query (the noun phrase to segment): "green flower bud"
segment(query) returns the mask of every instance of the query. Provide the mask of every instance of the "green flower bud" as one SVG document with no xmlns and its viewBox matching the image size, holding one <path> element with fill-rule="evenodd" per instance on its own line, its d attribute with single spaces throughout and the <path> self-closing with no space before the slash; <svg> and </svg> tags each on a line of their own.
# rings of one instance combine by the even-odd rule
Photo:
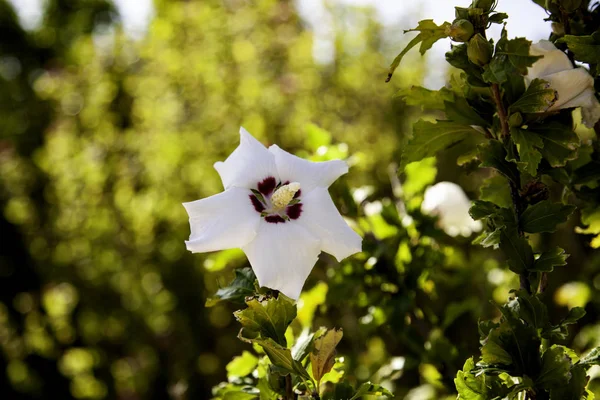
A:
<svg viewBox="0 0 600 400">
<path fill-rule="evenodd" d="M 458 19 L 467 19 L 469 16 L 469 9 L 467 8 L 459 7 L 455 7 L 455 18 Z"/>
<path fill-rule="evenodd" d="M 463 19 L 456 19 L 450 27 L 447 28 L 446 32 L 454 41 L 459 42 L 467 42 L 473 36 L 474 32 L 474 28 L 470 21 Z"/>
<path fill-rule="evenodd" d="M 467 48 L 467 53 L 469 61 L 477 65 L 482 66 L 488 64 L 492 57 L 493 53 L 493 48 L 490 42 L 485 39 L 481 34 L 477 34 L 470 39 Z"/>
<path fill-rule="evenodd" d="M 523 118 L 521 114 L 521 113 L 516 112 L 518 113 L 511 114 L 509 118 L 509 125 L 512 127 L 517 127 L 521 126 L 523 122 Z"/>
</svg>

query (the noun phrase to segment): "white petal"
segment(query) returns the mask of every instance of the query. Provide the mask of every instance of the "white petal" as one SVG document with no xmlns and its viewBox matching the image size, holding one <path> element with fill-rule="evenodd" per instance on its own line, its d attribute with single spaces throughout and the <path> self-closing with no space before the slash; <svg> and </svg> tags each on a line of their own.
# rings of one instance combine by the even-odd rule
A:
<svg viewBox="0 0 600 400">
<path fill-rule="evenodd" d="M 556 48 L 552 42 L 546 40 L 542 40 L 536 44 L 531 45 L 530 50 L 530 54 L 536 56 L 543 56 L 543 58 L 536 61 L 532 67 L 528 68 L 528 74 L 526 78 L 530 82 L 536 78 L 546 79 L 543 77 L 562 71 L 573 69 L 573 65 L 566 54 L 560 50 Z"/>
<path fill-rule="evenodd" d="M 558 99 L 549 110 L 550 111 L 566 108 L 577 107 L 584 105 L 579 101 L 572 101 L 578 98 L 583 92 L 592 88 L 594 83 L 593 79 L 584 68 L 577 68 L 546 76 L 543 79 L 549 82 L 550 86 L 558 92 Z"/>
<path fill-rule="evenodd" d="M 335 206 L 326 188 L 317 188 L 302 197 L 302 213 L 296 221 L 322 240 L 322 250 L 332 255 L 339 261 L 362 250 L 362 238 L 353 230 L 346 223 Z"/>
<path fill-rule="evenodd" d="M 474 231 L 480 231 L 482 227 L 481 222 L 473 220 L 468 212 L 471 204 L 468 198 L 460 186 L 451 182 L 439 182 L 426 190 L 424 196 L 424 200 L 421 207 L 423 213 L 431 215 L 437 215 L 439 218 L 439 225 L 445 232 L 451 236 L 457 236 L 459 233 L 465 236 L 469 236 Z"/>
<path fill-rule="evenodd" d="M 600 120 L 600 103 L 594 95 L 593 90 L 589 90 L 589 101 L 587 105 L 583 105 L 581 110 L 583 122 L 587 128 L 593 128 L 596 123 Z"/>
<path fill-rule="evenodd" d="M 342 175 L 348 172 L 348 166 L 345 161 L 339 160 L 320 162 L 312 162 L 293 155 L 283 150 L 276 145 L 272 145 L 269 150 L 274 156 L 279 176 L 282 182 L 291 181 L 299 182 L 303 193 L 306 193 L 316 187 L 322 187 L 327 188 L 338 178 Z"/>
<path fill-rule="evenodd" d="M 262 220 L 256 238 L 249 244 L 243 248 L 258 279 L 260 285 L 278 290 L 293 299 L 298 299 L 306 279 L 317 261 L 320 250 L 320 240 L 294 221 L 283 223 L 269 223 Z"/>
<path fill-rule="evenodd" d="M 186 244 L 188 250 L 194 252 L 205 252 L 236 248 L 240 248 L 248 244 L 255 238 L 261 218 L 259 213 L 255 210 L 249 198 L 250 190 L 239 188 L 231 188 L 221 193 L 204 199 L 183 204 L 189 216 L 191 230 L 190 239 Z"/>
<path fill-rule="evenodd" d="M 249 133 L 242 126 L 240 129 L 240 144 L 228 158 L 223 162 L 218 162 L 213 165 L 221 177 L 225 190 L 231 187 L 256 188 L 257 183 L 270 176 L 275 178 L 279 181 L 274 157 L 267 149 Z"/>
</svg>

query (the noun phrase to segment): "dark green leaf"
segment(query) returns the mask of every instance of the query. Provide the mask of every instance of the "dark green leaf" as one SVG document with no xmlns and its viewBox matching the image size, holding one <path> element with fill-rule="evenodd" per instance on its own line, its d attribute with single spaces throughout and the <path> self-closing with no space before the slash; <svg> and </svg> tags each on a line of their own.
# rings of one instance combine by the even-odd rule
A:
<svg viewBox="0 0 600 400">
<path fill-rule="evenodd" d="M 400 97 L 405 101 L 407 105 L 416 106 L 421 106 L 422 109 L 426 109 L 443 110 L 445 106 L 444 101 L 454 101 L 454 94 L 448 88 L 443 88 L 437 91 L 431 90 L 418 86 L 411 86 L 411 87 L 399 90 L 396 95 L 396 96 Z"/>
<path fill-rule="evenodd" d="M 215 295 L 206 301 L 206 306 L 210 307 L 221 301 L 228 300 L 237 303 L 243 304 L 245 297 L 253 295 L 255 290 L 254 283 L 256 278 L 251 268 L 243 268 L 235 270 L 235 279 L 227 286 L 218 290 Z"/>
<path fill-rule="evenodd" d="M 515 112 L 532 113 L 541 113 L 545 112 L 556 102 L 558 94 L 555 90 L 551 88 L 549 83 L 540 79 L 534 79 L 521 97 L 514 103 L 510 106 L 509 111 L 511 114 Z"/>
<path fill-rule="evenodd" d="M 540 300 L 537 295 L 530 295 L 524 290 L 520 290 L 515 292 L 516 297 L 512 298 L 507 304 L 516 316 L 528 324 L 528 325 L 537 329 L 542 329 L 548 326 L 549 324 L 548 314 L 546 306 Z"/>
<path fill-rule="evenodd" d="M 439 151 L 448 148 L 449 146 L 470 137 L 479 137 L 480 134 L 470 126 L 448 121 L 440 121 L 434 123 L 421 120 L 414 124 L 413 135 L 409 140 L 403 151 L 400 170 L 403 170 L 407 163 L 421 160 L 426 157 L 434 156 Z"/>
<path fill-rule="evenodd" d="M 488 21 L 491 23 L 495 23 L 499 24 L 503 23 L 504 20 L 508 18 L 508 14 L 504 13 L 494 13 L 489 16 Z"/>
<path fill-rule="evenodd" d="M 361 385 L 357 391 L 349 400 L 353 400 L 362 398 L 362 396 L 370 395 L 381 396 L 385 396 L 391 398 L 395 396 L 388 390 L 380 385 L 374 384 L 370 382 L 366 382 Z"/>
<path fill-rule="evenodd" d="M 565 222 L 576 208 L 575 206 L 569 205 L 565 205 L 561 203 L 553 203 L 549 200 L 545 200 L 530 206 L 522 213 L 520 220 L 520 225 L 523 230 L 530 233 L 549 232 L 553 232 L 558 224 Z"/>
<path fill-rule="evenodd" d="M 499 41 L 500 48 L 497 49 L 499 54 L 508 56 L 508 61 L 514 68 L 517 71 L 522 75 L 527 75 L 527 68 L 532 66 L 535 61 L 541 58 L 540 56 L 530 56 L 530 49 L 531 41 L 524 38 L 514 38 L 516 39 L 507 40 L 505 44 Z"/>
<path fill-rule="evenodd" d="M 567 161 L 575 159 L 577 155 L 577 148 L 579 144 L 579 139 L 573 130 L 571 126 L 566 125 L 556 122 L 551 122 L 546 124 L 529 126 L 528 130 L 540 136 L 543 142 L 543 148 L 540 148 L 541 155 L 549 162 L 552 167 L 560 167 L 566 165 Z"/>
<path fill-rule="evenodd" d="M 543 141 L 539 136 L 527 130 L 523 130 L 518 128 L 511 128 L 511 138 L 517 146 L 518 154 L 519 152 L 520 163 L 522 163 L 525 171 L 535 177 L 537 173 L 537 168 L 542 158 L 539 148 L 543 147 Z"/>
<path fill-rule="evenodd" d="M 565 35 L 558 42 L 566 43 L 570 51 L 574 53 L 576 59 L 579 61 L 592 64 L 596 64 L 600 63 L 600 41 L 598 37 L 594 35 L 585 36 Z"/>
<path fill-rule="evenodd" d="M 481 245 L 483 247 L 487 248 L 487 247 L 499 245 L 501 238 L 501 229 L 496 229 L 493 231 L 488 231 L 484 232 L 474 239 L 472 243 Z"/>
<path fill-rule="evenodd" d="M 479 200 L 475 200 L 469 210 L 469 213 L 474 220 L 479 220 L 490 216 L 497 213 L 499 209 L 497 205 L 491 202 L 487 201 Z"/>
<path fill-rule="evenodd" d="M 277 298 L 273 297 L 262 301 L 254 298 L 247 301 L 248 308 L 234 312 L 234 314 L 237 320 L 241 323 L 242 327 L 243 337 L 251 339 L 258 338 L 270 338 L 282 346 L 287 346 L 285 335 L 286 329 L 296 316 L 296 305 L 291 299 L 280 293 Z"/>
<path fill-rule="evenodd" d="M 575 365 L 571 370 L 571 378 L 567 384 L 553 388 L 550 392 L 550 399 L 571 400 L 581 400 L 587 384 L 588 379 L 587 379 L 585 367 L 581 365 Z"/>
<path fill-rule="evenodd" d="M 531 247 L 526 239 L 522 237 L 520 237 L 516 228 L 510 228 L 501 230 L 500 247 L 507 259 L 508 265 L 512 271 L 519 274 L 525 272 L 532 266 L 534 261 L 533 252 Z"/>
<path fill-rule="evenodd" d="M 420 32 L 417 36 L 411 40 L 405 48 L 393 61 L 390 67 L 386 82 L 390 81 L 393 74 L 399 65 L 402 59 L 408 51 L 420 43 L 420 48 L 419 50 L 422 55 L 435 44 L 434 43 L 443 38 L 448 37 L 447 30 L 450 26 L 450 23 L 446 22 L 439 26 L 434 23 L 433 20 L 421 20 L 416 28 L 405 31 L 405 33 L 415 31 Z"/>
<path fill-rule="evenodd" d="M 508 389 L 497 376 L 487 376 L 483 374 L 476 376 L 471 372 L 475 368 L 473 358 L 468 358 L 465 363 L 462 370 L 458 372 L 454 380 L 458 396 L 458 400 L 491 400 L 498 397 L 501 397 L 508 393 Z"/>
<path fill-rule="evenodd" d="M 574 308 L 570 309 L 567 315 L 561 323 L 564 324 L 568 325 L 578 323 L 576 322 L 584 316 L 585 316 L 586 312 L 583 307 L 572 307 Z"/>
<path fill-rule="evenodd" d="M 476 125 L 484 127 L 491 125 L 487 121 L 482 118 L 467 101 L 464 97 L 457 97 L 452 101 L 444 101 L 446 116 L 448 119 L 457 123 L 468 125 Z"/>
<path fill-rule="evenodd" d="M 552 272 L 555 266 L 563 266 L 567 264 L 566 261 L 569 255 L 565 253 L 565 251 L 558 247 L 553 248 L 555 249 L 541 253 L 539 257 L 535 261 L 530 271 L 545 272 Z"/>
<path fill-rule="evenodd" d="M 555 345 L 547 349 L 544 353 L 542 359 L 542 368 L 540 373 L 536 380 L 536 385 L 540 386 L 547 390 L 552 388 L 561 387 L 568 384 L 571 378 L 571 372 L 570 372 L 572 364 L 570 357 L 565 352 L 563 347 Z"/>
<path fill-rule="evenodd" d="M 518 184 L 519 184 L 519 173 L 515 164 L 506 160 L 507 155 L 503 145 L 498 141 L 494 140 L 490 140 L 487 144 L 478 146 L 479 150 L 479 157 L 482 162 L 480 167 L 489 167 L 495 169 L 509 179 Z"/>
</svg>

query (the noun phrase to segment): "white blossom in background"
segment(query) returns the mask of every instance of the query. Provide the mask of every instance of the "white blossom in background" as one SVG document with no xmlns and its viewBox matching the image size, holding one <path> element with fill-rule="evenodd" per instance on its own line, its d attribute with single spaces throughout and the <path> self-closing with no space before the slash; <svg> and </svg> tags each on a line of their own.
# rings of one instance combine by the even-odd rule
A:
<svg viewBox="0 0 600 400">
<path fill-rule="evenodd" d="M 424 196 L 424 200 L 421 206 L 422 213 L 429 215 L 437 216 L 440 227 L 449 235 L 454 237 L 458 235 L 469 236 L 474 232 L 478 232 L 482 229 L 482 225 L 480 221 L 476 221 L 472 219 L 468 212 L 471 205 L 470 201 L 460 186 L 451 182 L 440 182 L 426 189 Z"/>
<path fill-rule="evenodd" d="M 240 127 L 240 146 L 223 162 L 217 162 L 214 166 L 220 175 L 225 189 L 222 193 L 203 199 L 183 204 L 189 215 L 191 234 L 185 246 L 192 252 L 207 252 L 235 248 L 240 248 L 245 252 L 261 286 L 277 290 L 294 299 L 298 298 L 305 281 L 313 268 L 321 251 L 331 254 L 339 261 L 361 250 L 362 238 L 348 226 L 336 208 L 328 192 L 328 188 L 335 180 L 348 171 L 348 165 L 342 160 L 313 162 L 299 158 L 274 145 L 267 149 L 244 129 Z"/>
<path fill-rule="evenodd" d="M 553 43 L 547 40 L 542 40 L 537 43 L 531 45 L 530 50 L 531 55 L 544 57 L 535 62 L 528 70 L 526 81 L 527 85 L 536 78 L 546 80 L 558 94 L 558 99 L 548 111 L 577 107 L 581 107 L 583 123 L 591 129 L 600 118 L 600 103 L 595 96 L 594 80 L 585 68 L 580 67 L 575 68 L 565 53 L 555 47 Z"/>
</svg>

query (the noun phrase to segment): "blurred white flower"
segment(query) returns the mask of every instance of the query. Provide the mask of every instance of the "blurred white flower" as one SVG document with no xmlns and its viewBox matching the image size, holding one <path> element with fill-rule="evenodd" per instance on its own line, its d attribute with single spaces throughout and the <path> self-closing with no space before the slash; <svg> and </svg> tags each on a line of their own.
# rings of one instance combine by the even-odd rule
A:
<svg viewBox="0 0 600 400">
<path fill-rule="evenodd" d="M 477 232 L 481 230 L 482 226 L 480 221 L 474 221 L 468 213 L 471 203 L 460 186 L 451 182 L 440 182 L 426 189 L 424 196 L 424 200 L 421 206 L 421 210 L 425 214 L 438 216 L 438 221 L 441 228 L 449 235 L 454 237 L 460 234 L 464 236 L 470 236 L 473 232 Z"/>
<path fill-rule="evenodd" d="M 221 177 L 225 191 L 207 198 L 183 204 L 189 214 L 191 231 L 190 240 L 186 241 L 187 249 L 193 252 L 206 252 L 240 247 L 247 256 L 261 286 L 275 289 L 294 299 L 299 297 L 301 290 L 321 251 L 329 253 L 339 260 L 361 251 L 362 238 L 348 226 L 337 210 L 328 192 L 328 187 L 339 177 L 348 171 L 348 165 L 343 161 L 312 162 L 297 157 L 274 145 L 267 149 L 244 129 L 240 127 L 240 146 L 223 162 L 217 162 L 214 166 Z"/>
<path fill-rule="evenodd" d="M 594 80 L 585 68 L 580 67 L 575 68 L 565 53 L 555 47 L 553 43 L 547 40 L 542 40 L 537 43 L 531 45 L 530 50 L 531 55 L 544 57 L 535 62 L 528 70 L 526 81 L 527 85 L 537 78 L 547 81 L 558 94 L 558 99 L 548 111 L 577 107 L 581 107 L 583 123 L 591 129 L 600 118 L 600 103 L 595 96 Z"/>
</svg>

